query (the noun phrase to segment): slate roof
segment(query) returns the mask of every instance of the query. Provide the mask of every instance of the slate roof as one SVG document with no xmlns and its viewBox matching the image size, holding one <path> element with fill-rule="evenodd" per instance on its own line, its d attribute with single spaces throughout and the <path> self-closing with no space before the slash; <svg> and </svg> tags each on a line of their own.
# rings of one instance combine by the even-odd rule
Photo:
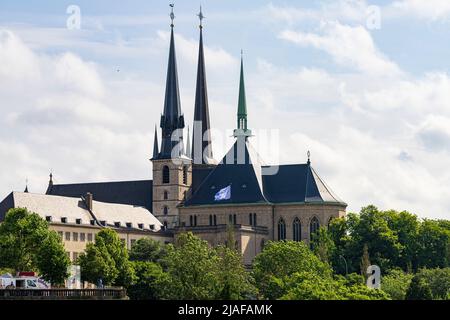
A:
<svg viewBox="0 0 450 320">
<path fill-rule="evenodd" d="M 48 195 L 54 195 L 79 198 L 86 195 L 89 192 L 93 194 L 93 199 L 101 202 L 123 204 L 127 205 L 140 206 L 152 211 L 152 192 L 153 180 L 141 180 L 139 181 L 105 182 L 95 183 L 67 184 L 53 185 L 47 192 Z"/>
<path fill-rule="evenodd" d="M 309 163 L 294 165 L 280 165 L 276 174 L 268 175 L 274 168 L 263 164 L 259 156 L 248 141 L 239 146 L 239 138 L 218 166 L 214 168 L 188 200 L 185 202 L 184 206 L 236 204 L 269 204 L 292 203 L 328 203 L 346 205 L 323 181 Z M 231 198 L 227 200 L 215 201 L 215 193 L 231 184 Z"/>
<path fill-rule="evenodd" d="M 96 220 L 99 225 L 101 221 L 105 221 L 107 226 L 114 226 L 118 221 L 121 227 L 126 227 L 126 223 L 132 223 L 132 228 L 149 231 L 160 231 L 162 224 L 146 208 L 128 205 L 104 203 L 97 201 L 93 201 L 93 207 L 92 211 L 94 217 L 87 208 L 85 203 L 81 198 L 36 194 L 20 192 L 12 192 L 0 205 L 1 210 L 0 215 L 0 222 L 8 210 L 12 208 L 25 208 L 40 215 L 44 219 L 48 216 L 52 217 L 52 222 L 61 223 L 61 218 L 66 218 L 66 223 L 71 224 L 75 224 L 77 219 L 81 219 L 81 225 L 91 225 L 91 220 Z M 139 229 L 139 224 L 143 224 L 143 229 Z M 154 225 L 153 230 L 150 225 Z"/>
</svg>

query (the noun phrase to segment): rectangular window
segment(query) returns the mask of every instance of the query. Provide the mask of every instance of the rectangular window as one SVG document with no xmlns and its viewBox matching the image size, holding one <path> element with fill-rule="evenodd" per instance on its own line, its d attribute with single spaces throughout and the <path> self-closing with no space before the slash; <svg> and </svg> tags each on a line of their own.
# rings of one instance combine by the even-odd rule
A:
<svg viewBox="0 0 450 320">
<path fill-rule="evenodd" d="M 73 252 L 73 261 L 76 261 L 78 258 L 78 253 L 77 252 Z"/>
<path fill-rule="evenodd" d="M 93 237 L 92 233 L 88 233 L 88 242 L 92 242 L 93 241 Z"/>
<path fill-rule="evenodd" d="M 65 239 L 66 241 L 70 241 L 71 237 L 71 233 L 69 232 L 65 232 Z"/>
<path fill-rule="evenodd" d="M 86 238 L 86 234 L 84 233 L 80 233 L 80 240 L 81 242 L 85 242 Z"/>
<path fill-rule="evenodd" d="M 78 241 L 78 233 L 74 232 L 73 233 L 72 237 L 73 235 L 73 241 Z"/>
<path fill-rule="evenodd" d="M 50 216 L 46 216 L 46 221 L 48 222 L 52 222 L 52 217 Z"/>
<path fill-rule="evenodd" d="M 80 225 L 82 222 L 82 220 L 78 218 L 77 220 L 76 218 L 76 224 Z"/>
<path fill-rule="evenodd" d="M 67 223 L 67 218 L 65 217 L 61 217 L 61 223 Z"/>
</svg>

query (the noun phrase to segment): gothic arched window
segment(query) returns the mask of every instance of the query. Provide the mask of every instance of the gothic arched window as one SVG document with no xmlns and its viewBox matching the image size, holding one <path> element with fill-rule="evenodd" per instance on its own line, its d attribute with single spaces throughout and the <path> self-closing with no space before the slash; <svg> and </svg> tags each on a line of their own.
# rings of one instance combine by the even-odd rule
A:
<svg viewBox="0 0 450 320">
<path fill-rule="evenodd" d="M 318 230 L 319 230 L 320 226 L 319 219 L 318 221 L 317 217 L 313 217 L 311 220 L 310 225 L 310 240 L 313 240 L 313 237 Z"/>
<path fill-rule="evenodd" d="M 293 240 L 298 242 L 301 241 L 301 225 L 300 221 L 297 217 L 294 219 L 293 226 Z"/>
<path fill-rule="evenodd" d="M 163 209 L 163 211 L 164 215 L 168 215 L 168 208 L 166 205 Z"/>
<path fill-rule="evenodd" d="M 286 225 L 283 219 L 281 217 L 278 223 L 278 240 L 281 241 L 286 239 Z"/>
<path fill-rule="evenodd" d="M 257 226 L 257 215 L 255 212 L 253 215 L 253 225 L 256 226 Z"/>
<path fill-rule="evenodd" d="M 253 215 L 251 212 L 249 215 L 249 225 L 252 226 L 253 226 Z"/>
<path fill-rule="evenodd" d="M 162 178 L 164 184 L 168 184 L 170 181 L 170 171 L 168 166 L 164 166 L 163 169 L 162 176 L 163 180 Z"/>
<path fill-rule="evenodd" d="M 188 174 L 188 170 L 187 166 L 184 166 L 183 169 L 183 184 L 187 185 L 188 179 L 187 180 L 188 176 L 187 178 Z"/>
<path fill-rule="evenodd" d="M 209 215 L 209 225 L 212 226 L 213 224 L 213 216 L 211 215 Z"/>
<path fill-rule="evenodd" d="M 166 191 L 164 191 L 163 195 L 163 199 L 166 200 L 168 200 L 168 192 Z"/>
</svg>

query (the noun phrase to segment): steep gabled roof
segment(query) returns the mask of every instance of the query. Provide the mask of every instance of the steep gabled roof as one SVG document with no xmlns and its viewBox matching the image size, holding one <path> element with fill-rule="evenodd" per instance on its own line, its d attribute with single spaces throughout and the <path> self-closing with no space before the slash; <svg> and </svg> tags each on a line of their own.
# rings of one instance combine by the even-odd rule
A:
<svg viewBox="0 0 450 320">
<path fill-rule="evenodd" d="M 189 199 L 185 202 L 184 206 L 203 205 L 233 204 L 256 203 L 268 203 L 264 196 L 260 170 L 261 172 L 261 166 L 258 162 L 257 158 L 249 148 L 248 142 L 243 139 L 237 139 L 229 151 L 222 160 L 220 164 L 216 166 L 204 180 L 198 188 Z M 231 185 L 231 198 L 228 200 L 215 201 L 215 196 L 219 190 L 227 187 Z"/>
<path fill-rule="evenodd" d="M 273 171 L 274 167 L 263 165 L 259 156 L 248 141 L 240 145 L 238 141 L 244 141 L 243 137 L 238 139 L 218 166 L 213 169 L 206 177 L 190 198 L 185 202 L 184 206 L 235 204 L 270 204 L 293 203 L 333 203 L 346 206 L 322 180 L 310 164 L 282 165 L 278 166 L 278 171 Z M 227 200 L 215 201 L 215 196 L 219 190 L 231 185 L 231 198 Z M 269 172 L 275 172 L 270 176 Z"/>
<path fill-rule="evenodd" d="M 69 197 L 74 197 L 78 198 L 84 196 L 89 192 L 93 194 L 94 199 L 101 202 L 122 204 L 145 207 L 149 210 L 152 210 L 152 192 L 153 180 L 142 180 L 140 181 L 105 182 L 97 183 L 65 184 L 51 186 L 47 192 L 48 195 L 55 195 Z"/>
</svg>

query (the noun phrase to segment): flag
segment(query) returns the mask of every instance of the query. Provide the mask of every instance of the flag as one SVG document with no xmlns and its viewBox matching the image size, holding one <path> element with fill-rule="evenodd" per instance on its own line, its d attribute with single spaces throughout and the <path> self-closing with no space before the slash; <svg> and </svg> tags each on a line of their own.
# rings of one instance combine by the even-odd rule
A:
<svg viewBox="0 0 450 320">
<path fill-rule="evenodd" d="M 228 186 L 222 189 L 215 194 L 215 201 L 228 200 L 231 198 L 231 185 Z"/>
</svg>

